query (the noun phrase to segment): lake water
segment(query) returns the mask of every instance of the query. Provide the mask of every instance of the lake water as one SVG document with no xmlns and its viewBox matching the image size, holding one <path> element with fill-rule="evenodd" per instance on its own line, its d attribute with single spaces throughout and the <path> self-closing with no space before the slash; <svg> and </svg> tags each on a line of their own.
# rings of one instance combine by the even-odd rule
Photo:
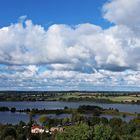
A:
<svg viewBox="0 0 140 140">
<path fill-rule="evenodd" d="M 21 113 L 17 112 L 16 113 L 6 112 L 0 112 L 0 123 L 5 124 L 17 124 L 21 121 L 28 123 L 29 121 L 29 115 L 25 113 Z M 59 119 L 66 118 L 70 118 L 71 116 L 71 114 L 62 114 L 58 115 L 54 114 L 49 114 L 45 115 L 46 114 L 42 115 L 37 115 L 33 116 L 33 120 L 36 120 L 39 124 L 39 118 L 42 116 L 46 116 L 46 117 L 54 119 L 55 118 Z"/>
<path fill-rule="evenodd" d="M 27 108 L 31 109 L 35 108 L 42 109 L 62 109 L 66 106 L 70 108 L 77 108 L 81 105 L 94 105 L 99 106 L 106 109 L 111 108 L 117 109 L 122 112 L 127 112 L 136 113 L 134 112 L 140 113 L 140 105 L 128 104 L 118 104 L 114 103 L 110 104 L 101 103 L 85 102 L 70 102 L 54 101 L 37 101 L 35 102 L 0 102 L 0 106 L 5 106 L 10 108 L 12 107 L 16 107 L 18 109 L 27 109 Z"/>
<path fill-rule="evenodd" d="M 4 124 L 8 124 L 6 123 L 11 124 L 18 124 L 20 121 L 29 122 L 29 116 L 25 113 L 21 113 L 15 112 L 17 113 L 5 112 L 0 112 L 0 123 Z"/>
<path fill-rule="evenodd" d="M 123 112 L 127 112 L 136 113 L 134 112 L 140 113 L 140 105 L 124 104 L 104 104 L 100 103 L 84 102 L 70 102 L 52 101 L 38 101 L 36 102 L 0 102 L 0 106 L 6 106 L 10 108 L 12 107 L 16 107 L 18 109 L 25 109 L 30 108 L 30 109 L 34 108 L 43 109 L 62 109 L 66 106 L 70 108 L 77 108 L 81 105 L 96 105 L 107 109 L 108 108 L 116 108 L 120 111 Z M 25 122 L 28 122 L 29 120 L 29 116 L 25 113 L 21 113 L 15 112 L 17 113 L 5 112 L 0 112 L 0 123 L 4 123 L 4 124 L 8 123 L 15 124 L 19 123 L 21 120 Z M 48 113 L 48 117 L 53 118 L 61 118 L 70 117 L 70 114 L 63 114 L 59 115 L 51 114 L 49 115 Z M 125 118 L 120 117 L 124 120 L 127 121 L 128 121 L 134 118 L 129 116 Z M 107 117 L 109 119 L 113 117 L 109 115 L 106 115 L 101 117 Z M 39 118 L 39 116 L 35 116 L 34 120 L 35 119 Z M 117 116 L 119 117 L 121 116 Z"/>
<path fill-rule="evenodd" d="M 28 123 L 29 121 L 29 115 L 25 113 L 21 113 L 15 112 L 17 113 L 5 112 L 0 112 L 0 123 L 5 124 L 17 124 L 21 121 Z M 33 116 L 33 120 L 34 120 L 39 123 L 39 118 L 42 116 L 46 116 L 46 117 L 54 119 L 55 118 L 60 119 L 67 118 L 71 118 L 72 115 L 70 114 L 62 114 L 58 115 L 54 114 L 46 114 L 42 115 L 37 115 Z M 116 116 L 106 115 L 102 115 L 99 117 L 104 117 L 108 119 L 108 120 L 114 117 L 116 118 L 120 118 L 124 121 L 128 122 L 134 118 L 134 116 L 126 116 L 125 118 L 121 116 Z M 85 114 L 82 116 L 88 117 L 92 117 L 92 114 Z"/>
</svg>

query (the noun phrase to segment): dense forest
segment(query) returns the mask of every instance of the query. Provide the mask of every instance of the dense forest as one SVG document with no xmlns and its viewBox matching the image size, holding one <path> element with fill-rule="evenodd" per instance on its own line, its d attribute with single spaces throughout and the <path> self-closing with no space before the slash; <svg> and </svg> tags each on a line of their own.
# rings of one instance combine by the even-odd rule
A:
<svg viewBox="0 0 140 140">
<path fill-rule="evenodd" d="M 124 121 L 120 118 L 116 118 L 115 116 L 110 119 L 105 118 L 107 117 L 102 117 L 100 116 L 102 112 L 102 111 L 106 111 L 102 108 L 97 106 L 82 105 L 84 106 L 79 106 L 78 110 L 73 110 L 66 107 L 62 110 L 53 110 L 49 112 L 46 111 L 48 110 L 44 110 L 44 113 L 56 113 L 56 114 L 68 112 L 72 114 L 72 116 L 59 119 L 57 118 L 50 118 L 44 115 L 40 116 L 39 121 L 39 122 L 33 120 L 33 116 L 37 113 L 42 113 L 43 110 L 29 110 L 30 121 L 27 123 L 21 121 L 20 123 L 16 125 L 6 124 L 0 124 L 0 140 L 27 140 L 27 138 L 30 140 L 139 140 L 140 138 L 140 114 L 137 114 L 133 119 L 128 122 Z M 44 131 L 43 133 L 36 133 L 38 134 L 31 133 L 31 128 L 34 126 L 42 126 L 43 130 L 48 130 L 48 132 Z M 59 128 L 63 128 L 63 131 L 58 131 L 59 129 L 55 131 L 51 131 L 52 127 Z M 10 108 L 1 108 L 3 109 L 14 112 L 15 110 L 14 108 L 8 109 Z M 91 114 L 92 112 L 92 116 L 88 117 L 89 112 Z M 117 112 L 119 111 L 117 110 L 113 110 Z M 127 117 L 125 115 L 125 113 L 123 117 Z"/>
<path fill-rule="evenodd" d="M 31 134 L 31 136 L 29 132 L 31 130 L 26 127 L 30 124 L 26 124 L 23 122 L 21 122 L 17 125 L 0 125 L 0 139 L 3 140 L 26 140 L 28 136 L 31 140 L 139 140 L 140 138 L 140 118 L 136 118 L 132 120 L 128 123 L 122 121 L 121 119 L 117 118 L 113 118 L 109 120 L 105 118 L 93 117 L 87 119 L 86 117 L 81 116 L 78 114 L 74 114 L 71 119 L 67 118 L 63 119 L 42 119 L 42 124 L 45 128 L 49 128 L 52 126 L 60 125 L 64 127 L 64 131 L 62 132 L 58 132 L 56 131 L 50 134 L 50 133 L 35 134 Z"/>
</svg>

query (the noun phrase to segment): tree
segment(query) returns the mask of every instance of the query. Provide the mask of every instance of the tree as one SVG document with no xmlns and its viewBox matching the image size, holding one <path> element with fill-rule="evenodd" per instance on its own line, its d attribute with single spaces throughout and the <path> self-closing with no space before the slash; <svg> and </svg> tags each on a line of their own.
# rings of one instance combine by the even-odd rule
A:
<svg viewBox="0 0 140 140">
<path fill-rule="evenodd" d="M 103 125 L 104 124 L 98 124 L 100 125 L 95 125 L 94 128 L 94 140 L 110 140 L 111 139 L 111 135 L 112 131 L 111 127 Z"/>
<path fill-rule="evenodd" d="M 31 140 L 40 140 L 40 139 L 39 135 L 32 135 L 31 138 Z"/>
<path fill-rule="evenodd" d="M 95 116 L 93 116 L 91 122 L 91 123 L 93 126 L 100 123 L 100 118 Z"/>
<path fill-rule="evenodd" d="M 114 118 L 110 119 L 110 123 L 109 121 L 111 127 L 115 127 L 116 126 L 120 127 L 122 123 L 122 119 L 118 118 Z"/>
<path fill-rule="evenodd" d="M 26 136 L 23 134 L 19 134 L 17 138 L 17 140 L 26 140 Z"/>
<path fill-rule="evenodd" d="M 45 116 L 41 116 L 39 119 L 40 123 L 42 123 L 42 126 L 45 126 L 47 122 L 47 117 Z"/>
<path fill-rule="evenodd" d="M 11 107 L 11 112 L 14 113 L 16 112 L 16 108 L 14 106 L 12 109 Z"/>
<path fill-rule="evenodd" d="M 64 130 L 64 132 L 58 132 L 56 135 L 56 140 L 87 140 L 91 139 L 92 135 L 91 137 L 91 131 L 88 125 L 84 123 L 82 123 L 72 126 L 69 127 Z"/>
<path fill-rule="evenodd" d="M 103 117 L 101 118 L 100 119 L 101 123 L 104 124 L 108 124 L 108 119 L 104 117 Z"/>
<path fill-rule="evenodd" d="M 16 139 L 12 136 L 8 136 L 3 139 L 4 140 L 14 140 Z"/>
<path fill-rule="evenodd" d="M 133 135 L 136 137 L 139 137 L 140 139 L 140 130 L 136 130 Z"/>
<path fill-rule="evenodd" d="M 65 118 L 62 120 L 62 124 L 65 125 L 68 123 L 69 123 L 69 118 Z"/>
<path fill-rule="evenodd" d="M 122 133 L 121 128 L 121 127 L 123 124 L 122 119 L 118 118 L 112 118 L 111 120 L 110 118 L 109 124 L 112 128 L 114 133 L 118 134 Z"/>
<path fill-rule="evenodd" d="M 72 115 L 72 122 L 79 122 L 83 120 L 83 116 L 79 113 L 75 113 L 73 114 Z"/>
<path fill-rule="evenodd" d="M 11 127 L 6 127 L 3 131 L 2 136 L 2 140 L 7 137 L 13 137 L 13 139 L 16 139 L 16 134 L 17 136 L 15 128 Z"/>
</svg>

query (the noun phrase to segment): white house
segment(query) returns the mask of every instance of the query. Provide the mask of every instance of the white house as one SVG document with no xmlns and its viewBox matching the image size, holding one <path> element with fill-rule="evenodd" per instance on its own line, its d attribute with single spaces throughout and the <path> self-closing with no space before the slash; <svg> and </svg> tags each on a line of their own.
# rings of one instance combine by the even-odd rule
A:
<svg viewBox="0 0 140 140">
<path fill-rule="evenodd" d="M 32 126 L 31 131 L 31 133 L 35 133 L 35 134 L 39 133 L 43 133 L 44 132 L 44 128 L 40 126 Z"/>
</svg>

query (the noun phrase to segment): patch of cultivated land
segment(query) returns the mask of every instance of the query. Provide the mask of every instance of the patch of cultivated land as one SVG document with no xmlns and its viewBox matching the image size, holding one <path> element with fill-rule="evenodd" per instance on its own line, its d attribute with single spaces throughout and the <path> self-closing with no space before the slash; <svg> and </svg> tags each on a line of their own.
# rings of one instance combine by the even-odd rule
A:
<svg viewBox="0 0 140 140">
<path fill-rule="evenodd" d="M 100 97 L 100 96 L 96 98 L 101 99 L 108 99 L 115 102 L 129 102 L 136 101 L 140 101 L 140 96 L 135 96 L 128 95 L 124 96 L 107 96 L 109 97 L 104 96 Z"/>
<path fill-rule="evenodd" d="M 132 96 L 119 96 L 117 97 L 109 97 L 110 100 L 120 102 L 128 102 L 140 100 L 140 96 L 138 97 L 134 96 L 136 97 Z"/>
<path fill-rule="evenodd" d="M 68 99 L 72 98 L 81 99 L 79 98 L 85 99 L 83 98 L 87 99 L 85 98 L 100 99 L 107 99 L 114 102 L 130 102 L 135 101 L 133 102 L 140 101 L 140 95 L 116 95 L 112 96 L 108 95 L 98 95 L 90 94 L 92 95 L 88 94 L 85 95 L 81 94 L 74 94 L 76 95 L 72 94 L 70 95 L 64 94 L 66 95 L 62 95 L 54 98 L 57 100 L 61 99 L 59 98 Z"/>
</svg>

